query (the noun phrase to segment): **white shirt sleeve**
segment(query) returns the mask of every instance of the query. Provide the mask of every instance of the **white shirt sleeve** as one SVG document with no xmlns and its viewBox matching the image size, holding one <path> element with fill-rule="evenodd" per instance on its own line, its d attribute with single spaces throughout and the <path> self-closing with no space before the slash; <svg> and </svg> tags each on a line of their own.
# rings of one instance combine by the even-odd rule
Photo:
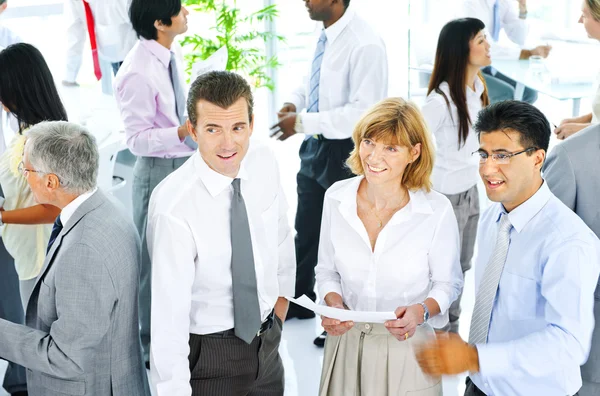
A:
<svg viewBox="0 0 600 396">
<path fill-rule="evenodd" d="M 321 224 L 320 238 L 318 252 L 318 263 L 315 269 L 317 285 L 320 297 L 324 299 L 328 293 L 333 292 L 342 296 L 341 282 L 341 278 L 335 266 L 334 253 L 331 237 L 332 228 L 331 227 L 331 208 L 330 199 L 325 198 Z"/>
<path fill-rule="evenodd" d="M 279 293 L 279 297 L 295 296 L 296 261 L 293 236 L 288 221 L 288 204 L 281 185 L 278 193 L 279 205 L 279 256 L 278 271 Z"/>
<path fill-rule="evenodd" d="M 445 119 L 449 112 L 448 107 L 444 99 L 441 95 L 437 94 L 433 90 L 426 99 L 426 101 L 422 107 L 421 111 L 431 134 L 435 136 L 437 131 L 442 128 Z"/>
<path fill-rule="evenodd" d="M 374 104 L 387 97 L 388 79 L 388 64 L 385 46 L 378 44 L 370 44 L 359 48 L 351 54 L 349 61 L 352 66 L 349 78 L 349 101 L 344 106 L 325 111 L 301 114 L 303 127 L 306 134 L 320 134 L 329 139 L 345 139 L 350 136 L 356 123 L 365 111 Z"/>
<path fill-rule="evenodd" d="M 308 83 L 308 76 L 304 76 L 302 80 L 302 84 L 295 89 L 292 94 L 290 100 L 286 101 L 293 104 L 294 104 L 296 108 L 296 112 L 299 113 L 306 107 L 306 87 Z"/>
<path fill-rule="evenodd" d="M 192 296 L 192 289 L 195 277 L 195 269 L 196 245 L 191 231 L 185 223 L 168 215 L 150 213 L 148 228 L 148 247 L 152 263 L 152 282 L 151 335 L 152 339 L 151 350 L 151 383 L 156 396 L 191 396 L 192 390 L 190 385 L 189 354 L 190 315 Z"/>
<path fill-rule="evenodd" d="M 460 261 L 460 240 L 457 222 L 453 209 L 449 201 L 446 207 L 443 211 L 432 241 L 428 257 L 432 287 L 427 298 L 432 298 L 438 303 L 441 313 L 428 321 L 434 327 L 439 328 L 444 326 L 447 322 L 445 314 L 450 307 L 451 303 L 455 301 L 463 287 L 463 276 Z"/>
<path fill-rule="evenodd" d="M 502 12 L 501 18 L 501 24 L 510 40 L 520 46 L 524 47 L 528 32 L 528 25 L 525 19 L 519 18 L 517 11 L 513 4 L 514 1 L 503 0 L 501 12 Z"/>
</svg>

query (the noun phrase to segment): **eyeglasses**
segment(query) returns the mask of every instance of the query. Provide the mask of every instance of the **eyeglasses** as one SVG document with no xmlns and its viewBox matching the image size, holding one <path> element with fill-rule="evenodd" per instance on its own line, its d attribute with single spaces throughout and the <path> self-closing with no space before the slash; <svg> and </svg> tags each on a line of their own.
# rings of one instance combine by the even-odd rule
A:
<svg viewBox="0 0 600 396">
<path fill-rule="evenodd" d="M 524 150 L 518 152 L 510 153 L 494 153 L 490 155 L 486 152 L 482 150 L 478 150 L 472 153 L 472 155 L 479 155 L 480 159 L 479 164 L 485 164 L 488 158 L 491 157 L 493 162 L 497 164 L 510 164 L 510 158 L 523 153 L 527 153 L 538 149 L 535 147 L 531 147 Z"/>
<path fill-rule="evenodd" d="M 25 176 L 30 172 L 34 173 L 47 174 L 47 172 L 45 172 L 37 170 L 25 168 L 24 165 L 23 161 L 21 161 L 18 166 L 18 171 L 24 175 Z"/>
</svg>

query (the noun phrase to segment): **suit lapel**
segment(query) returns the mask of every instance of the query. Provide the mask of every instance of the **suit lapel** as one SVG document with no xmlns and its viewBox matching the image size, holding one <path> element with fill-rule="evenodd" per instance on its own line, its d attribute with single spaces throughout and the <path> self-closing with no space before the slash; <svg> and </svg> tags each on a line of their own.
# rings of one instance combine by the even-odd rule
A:
<svg viewBox="0 0 600 396">
<path fill-rule="evenodd" d="M 80 205 L 73 215 L 64 226 L 54 242 L 46 256 L 42 269 L 37 277 L 36 282 L 26 307 L 29 308 L 29 303 L 39 286 L 39 283 L 53 263 L 53 259 L 61 245 L 63 237 L 69 233 L 82 218 L 102 204 L 106 199 L 105 195 L 99 190 Z"/>
</svg>

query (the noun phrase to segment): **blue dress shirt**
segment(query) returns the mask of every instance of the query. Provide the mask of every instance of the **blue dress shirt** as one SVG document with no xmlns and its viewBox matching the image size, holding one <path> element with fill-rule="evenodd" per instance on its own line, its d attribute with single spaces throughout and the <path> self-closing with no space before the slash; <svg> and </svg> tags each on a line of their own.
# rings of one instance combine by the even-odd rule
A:
<svg viewBox="0 0 600 396">
<path fill-rule="evenodd" d="M 586 361 L 589 352 L 594 324 L 594 292 L 600 271 L 600 241 L 581 219 L 554 196 L 545 182 L 540 189 L 528 200 L 508 214 L 511 225 L 509 249 L 492 311 L 487 344 L 478 345 L 480 372 L 471 376 L 472 381 L 489 396 L 534 395 L 563 396 L 576 394 L 582 384 L 579 366 Z M 475 271 L 476 293 L 495 245 L 498 222 L 502 213 L 506 213 L 502 204 L 496 203 L 485 211 L 479 225 Z"/>
</svg>

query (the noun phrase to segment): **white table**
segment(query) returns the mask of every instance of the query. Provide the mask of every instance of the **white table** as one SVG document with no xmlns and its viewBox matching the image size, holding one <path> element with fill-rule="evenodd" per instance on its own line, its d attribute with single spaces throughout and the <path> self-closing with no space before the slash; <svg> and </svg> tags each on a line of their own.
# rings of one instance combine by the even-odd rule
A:
<svg viewBox="0 0 600 396">
<path fill-rule="evenodd" d="M 590 97 L 594 95 L 596 90 L 596 83 L 593 78 L 588 82 L 562 82 L 555 80 L 551 74 L 538 73 L 534 66 L 532 66 L 528 60 L 495 60 L 492 66 L 503 74 L 517 82 L 514 99 L 518 100 L 522 100 L 525 87 L 527 87 L 559 100 L 572 100 L 572 113 L 574 117 L 579 115 L 581 98 Z"/>
</svg>

